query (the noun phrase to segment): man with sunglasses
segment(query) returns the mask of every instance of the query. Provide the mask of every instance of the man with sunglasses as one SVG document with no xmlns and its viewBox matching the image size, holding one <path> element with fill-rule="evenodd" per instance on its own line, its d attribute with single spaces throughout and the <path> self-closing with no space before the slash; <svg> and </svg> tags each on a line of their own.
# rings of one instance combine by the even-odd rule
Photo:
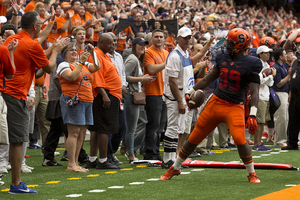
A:
<svg viewBox="0 0 300 200">
<path fill-rule="evenodd" d="M 191 42 L 192 33 L 190 29 L 186 27 L 183 27 L 178 31 L 177 40 L 178 43 L 176 47 L 169 55 L 166 62 L 165 72 L 164 89 L 164 97 L 166 102 L 167 108 L 167 119 L 168 123 L 164 138 L 164 156 L 162 166 L 163 169 L 168 169 L 173 165 L 176 158 L 176 152 L 178 140 L 178 133 L 182 133 L 184 132 L 189 133 L 190 131 L 186 131 L 186 129 L 192 129 L 189 127 L 185 127 L 185 121 L 192 121 L 185 118 L 187 117 L 191 118 L 193 115 L 187 115 L 188 110 L 184 96 L 195 84 L 194 80 L 193 65 L 196 65 L 198 61 L 204 57 L 214 39 L 214 36 L 211 36 L 209 41 L 200 51 L 191 58 L 188 51 L 189 46 Z"/>
<path fill-rule="evenodd" d="M 56 42 L 53 47 L 51 55 L 48 61 L 40 44 L 34 39 L 38 38 L 41 28 L 40 18 L 37 12 L 29 11 L 22 16 L 21 23 L 22 30 L 19 33 L 9 37 L 3 45 L 7 47 L 11 40 L 18 40 L 19 44 L 14 54 L 15 59 L 16 73 L 13 79 L 6 81 L 6 91 L 2 94 L 8 108 L 7 117 L 10 147 L 9 152 L 9 158 L 12 168 L 11 167 L 12 175 L 12 181 L 9 192 L 14 194 L 19 193 L 37 193 L 37 191 L 29 189 L 21 179 L 22 149 L 23 142 L 27 142 L 29 137 L 28 128 L 29 120 L 27 99 L 27 95 L 33 79 L 34 73 L 36 68 L 40 69 L 41 67 L 46 73 L 51 73 L 55 65 L 57 55 L 61 50 L 64 44 Z"/>
</svg>

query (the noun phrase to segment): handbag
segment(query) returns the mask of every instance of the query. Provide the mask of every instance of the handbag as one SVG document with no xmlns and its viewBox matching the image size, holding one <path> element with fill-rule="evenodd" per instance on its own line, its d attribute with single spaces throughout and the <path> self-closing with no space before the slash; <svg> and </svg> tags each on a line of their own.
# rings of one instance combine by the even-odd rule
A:
<svg viewBox="0 0 300 200">
<path fill-rule="evenodd" d="M 82 81 L 82 79 L 79 84 L 79 85 L 76 95 L 75 95 L 71 98 L 68 100 L 65 99 L 66 104 L 70 106 L 71 107 L 73 107 L 77 105 L 80 101 L 79 96 L 78 98 L 78 94 Z"/>
<path fill-rule="evenodd" d="M 146 96 L 144 92 L 134 92 L 133 95 L 133 103 L 137 105 L 145 105 L 146 103 Z"/>
<path fill-rule="evenodd" d="M 269 109 L 271 117 L 274 113 L 275 113 L 280 106 L 281 104 L 281 102 L 278 96 L 275 91 L 271 88 L 270 89 L 270 98 L 269 96 L 270 107 Z"/>
</svg>

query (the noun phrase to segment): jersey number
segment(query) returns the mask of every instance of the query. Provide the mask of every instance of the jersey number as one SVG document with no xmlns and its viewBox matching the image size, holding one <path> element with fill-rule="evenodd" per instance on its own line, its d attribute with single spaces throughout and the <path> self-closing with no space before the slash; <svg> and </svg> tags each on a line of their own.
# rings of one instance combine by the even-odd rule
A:
<svg viewBox="0 0 300 200">
<path fill-rule="evenodd" d="M 219 88 L 224 89 L 228 88 L 227 87 L 228 82 L 228 78 L 234 81 L 235 81 L 235 85 L 230 86 L 228 90 L 237 91 L 240 89 L 240 75 L 241 75 L 239 71 L 233 70 L 229 71 L 227 68 L 221 68 L 219 84 Z M 229 73 L 229 78 L 228 75 L 228 71 Z"/>
</svg>

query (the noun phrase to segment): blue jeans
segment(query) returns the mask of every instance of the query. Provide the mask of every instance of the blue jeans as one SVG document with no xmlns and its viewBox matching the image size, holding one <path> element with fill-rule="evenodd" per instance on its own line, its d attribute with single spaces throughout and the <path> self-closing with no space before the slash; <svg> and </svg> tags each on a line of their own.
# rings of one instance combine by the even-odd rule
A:
<svg viewBox="0 0 300 200">
<path fill-rule="evenodd" d="M 146 96 L 146 103 L 145 110 L 146 108 L 147 118 L 148 122 L 146 126 L 145 143 L 145 150 L 144 159 L 149 160 L 158 159 L 162 158 L 160 156 L 159 148 L 160 140 L 160 135 L 159 130 L 161 126 L 162 116 L 166 117 L 166 115 L 162 114 L 166 111 L 166 107 L 165 103 L 162 99 L 162 96 Z"/>
<path fill-rule="evenodd" d="M 127 129 L 125 109 L 123 110 L 119 110 L 119 129 L 118 133 L 114 134 L 109 134 L 108 148 L 107 155 L 108 161 L 111 161 L 114 153 L 117 152 L 117 151 L 122 140 L 126 133 L 126 129 Z"/>
<path fill-rule="evenodd" d="M 139 117 L 136 130 L 134 137 L 134 152 L 136 155 L 136 151 L 140 148 L 141 148 L 140 152 L 144 152 L 144 144 L 146 128 L 147 121 L 147 117 L 145 109 L 140 107 Z"/>
<path fill-rule="evenodd" d="M 127 131 L 125 135 L 126 149 L 126 151 L 130 154 L 134 154 L 134 137 L 136 130 L 139 117 L 139 115 L 140 105 L 137 105 L 133 104 L 133 95 L 129 94 L 127 94 L 125 98 L 126 119 L 127 123 Z"/>
</svg>

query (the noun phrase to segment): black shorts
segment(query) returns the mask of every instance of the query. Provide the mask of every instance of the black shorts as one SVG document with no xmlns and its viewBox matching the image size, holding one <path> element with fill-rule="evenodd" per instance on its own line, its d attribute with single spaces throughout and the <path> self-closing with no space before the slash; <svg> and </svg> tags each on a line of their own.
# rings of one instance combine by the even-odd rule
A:
<svg viewBox="0 0 300 200">
<path fill-rule="evenodd" d="M 88 126 L 88 130 L 106 134 L 113 134 L 118 133 L 119 129 L 119 116 L 120 102 L 118 98 L 112 95 L 106 90 L 105 90 L 108 96 L 111 101 L 111 105 L 110 108 L 104 108 L 103 105 L 102 95 L 100 94 L 97 95 L 93 102 L 93 111 L 94 125 L 92 125 Z"/>
</svg>

